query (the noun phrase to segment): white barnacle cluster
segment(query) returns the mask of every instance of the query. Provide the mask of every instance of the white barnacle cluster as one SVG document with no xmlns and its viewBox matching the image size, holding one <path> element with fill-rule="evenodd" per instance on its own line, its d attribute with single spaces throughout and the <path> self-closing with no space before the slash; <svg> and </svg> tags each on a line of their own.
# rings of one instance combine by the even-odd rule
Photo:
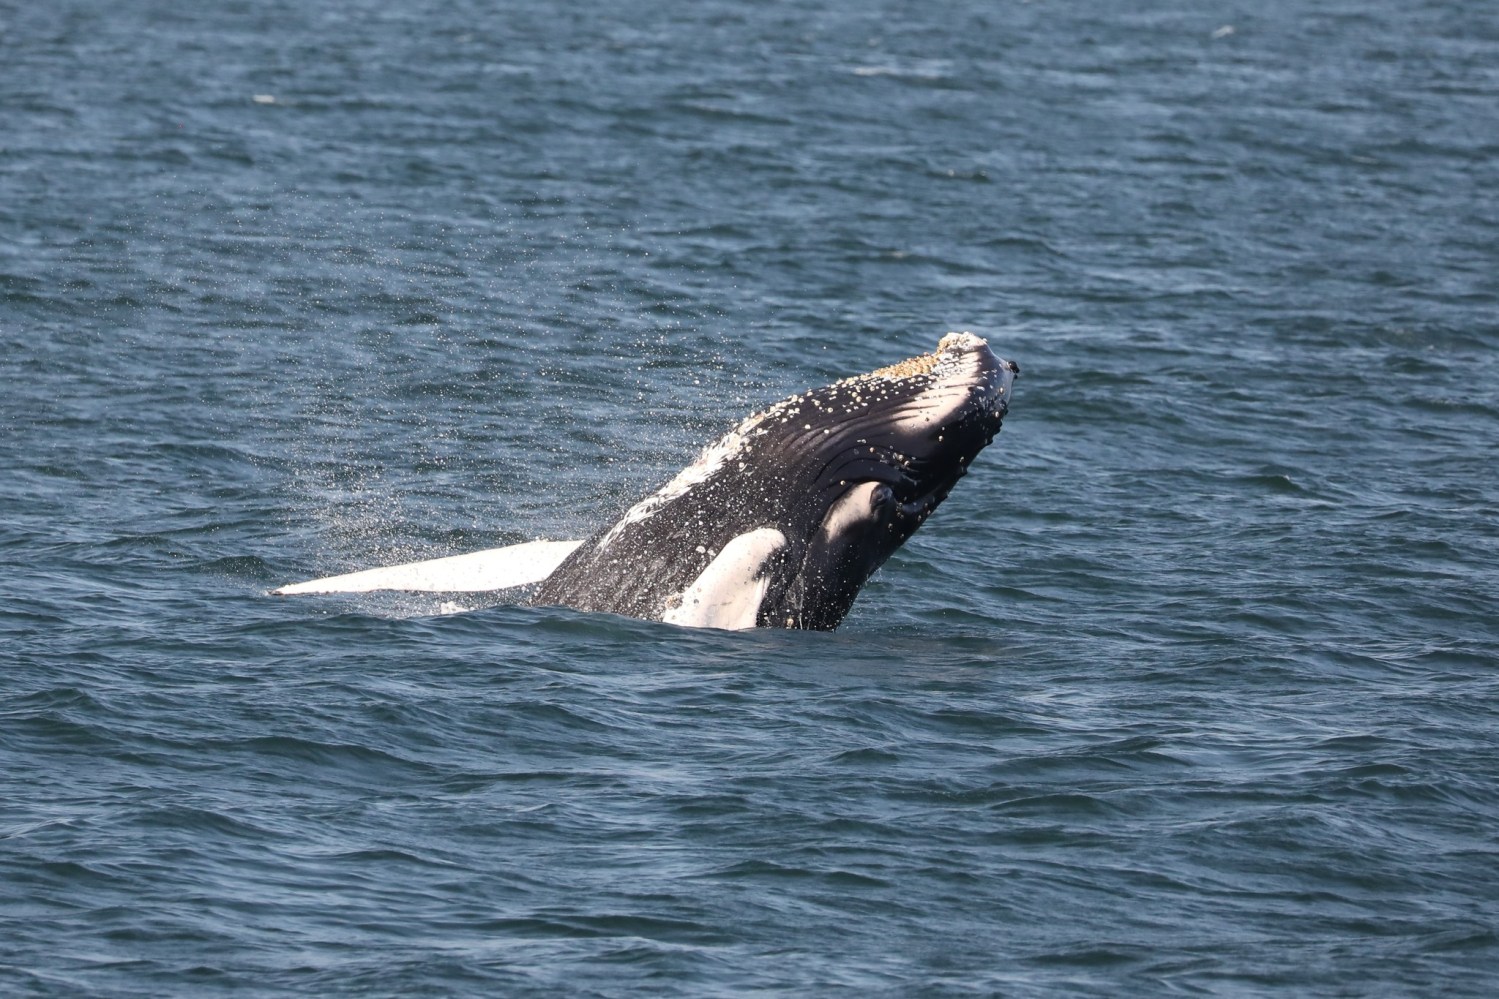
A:
<svg viewBox="0 0 1499 999">
<path fill-rule="evenodd" d="M 973 363 L 965 355 L 976 348 L 986 346 L 985 341 L 970 332 L 952 332 L 943 337 L 934 352 L 913 357 L 862 375 L 852 377 L 835 384 L 834 389 L 846 387 L 856 393 L 911 380 L 939 382 L 955 374 L 966 374 L 973 370 Z"/>
<path fill-rule="evenodd" d="M 971 401 L 974 392 L 982 383 L 974 349 L 986 347 L 985 341 L 970 332 L 956 332 L 945 335 L 933 353 L 920 355 L 877 370 L 841 381 L 832 386 L 829 397 L 843 392 L 858 409 L 898 400 L 901 424 L 927 424 L 945 422 Z"/>
</svg>

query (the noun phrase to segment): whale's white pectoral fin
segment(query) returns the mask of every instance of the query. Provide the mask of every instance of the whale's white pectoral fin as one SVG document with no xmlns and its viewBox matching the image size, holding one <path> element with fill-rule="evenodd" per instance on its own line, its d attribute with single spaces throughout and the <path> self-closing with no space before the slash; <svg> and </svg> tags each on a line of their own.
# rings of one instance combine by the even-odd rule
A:
<svg viewBox="0 0 1499 999">
<path fill-rule="evenodd" d="M 363 592 L 386 590 L 441 592 L 484 592 L 527 585 L 543 581 L 581 544 L 580 540 L 564 541 L 537 541 L 458 555 L 366 570 L 288 585 L 269 591 L 274 595 L 290 595 Z"/>
<path fill-rule="evenodd" d="M 661 615 L 664 622 L 683 626 L 741 630 L 755 627 L 760 606 L 770 581 L 764 569 L 768 560 L 787 545 L 781 530 L 761 528 L 738 536 L 725 545 L 704 571 L 681 593 L 676 605 Z"/>
</svg>

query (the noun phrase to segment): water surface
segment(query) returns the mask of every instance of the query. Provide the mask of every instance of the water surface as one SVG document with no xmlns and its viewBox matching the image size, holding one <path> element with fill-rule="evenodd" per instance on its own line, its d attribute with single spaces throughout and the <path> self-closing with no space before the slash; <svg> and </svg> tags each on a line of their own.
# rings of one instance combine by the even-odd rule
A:
<svg viewBox="0 0 1499 999">
<path fill-rule="evenodd" d="M 18 995 L 624 995 L 1485 994 L 1499 967 L 1496 754 L 1499 456 L 1499 19 L 1483 5 L 1271 2 L 1241 13 L 1181 3 L 695 4 L 110 4 L 76 0 L 0 10 L 0 991 Z M 837 634 L 704 632 L 475 598 L 457 615 L 437 597 L 267 598 L 267 588 L 312 575 L 596 529 L 756 405 L 931 348 L 948 329 L 973 329 L 1025 369 L 1004 432 L 934 518 L 879 574 Z"/>
</svg>

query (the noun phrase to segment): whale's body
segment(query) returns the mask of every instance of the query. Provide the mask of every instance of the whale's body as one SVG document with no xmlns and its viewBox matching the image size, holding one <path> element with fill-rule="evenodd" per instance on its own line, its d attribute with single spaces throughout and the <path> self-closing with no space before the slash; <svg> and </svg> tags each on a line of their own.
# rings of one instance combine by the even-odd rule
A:
<svg viewBox="0 0 1499 999">
<path fill-rule="evenodd" d="M 351 592 L 374 589 L 489 590 L 539 583 L 529 602 L 665 621 L 679 625 L 736 629 L 763 626 L 831 630 L 841 621 L 867 579 L 930 515 L 1001 427 L 1019 367 L 996 357 L 977 335 L 956 333 L 943 338 L 935 352 L 791 397 L 747 418 L 663 487 L 632 506 L 618 522 L 582 542 L 541 542 L 373 570 L 283 587 L 275 593 Z"/>
</svg>

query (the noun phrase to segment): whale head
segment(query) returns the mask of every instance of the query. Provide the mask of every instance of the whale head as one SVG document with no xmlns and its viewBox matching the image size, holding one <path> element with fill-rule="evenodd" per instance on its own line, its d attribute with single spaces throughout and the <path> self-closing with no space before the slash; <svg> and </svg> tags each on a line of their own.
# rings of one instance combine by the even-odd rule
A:
<svg viewBox="0 0 1499 999">
<path fill-rule="evenodd" d="M 791 397 L 749 416 L 661 489 L 637 503 L 617 523 L 582 545 L 541 585 L 532 602 L 612 612 L 700 626 L 832 629 L 843 619 L 866 580 L 931 515 L 1002 426 L 1019 366 L 996 357 L 983 339 L 970 333 L 953 333 L 942 338 L 935 351 Z"/>
<path fill-rule="evenodd" d="M 996 358 L 984 340 L 967 332 L 945 336 L 934 352 L 817 389 L 772 408 L 769 450 L 796 457 L 796 468 L 777 485 L 799 485 L 818 500 L 786 515 L 797 520 L 807 539 L 793 566 L 770 584 L 757 616 L 760 624 L 829 629 L 842 619 L 867 579 L 930 516 L 997 433 L 1006 414 L 1018 365 Z"/>
</svg>

